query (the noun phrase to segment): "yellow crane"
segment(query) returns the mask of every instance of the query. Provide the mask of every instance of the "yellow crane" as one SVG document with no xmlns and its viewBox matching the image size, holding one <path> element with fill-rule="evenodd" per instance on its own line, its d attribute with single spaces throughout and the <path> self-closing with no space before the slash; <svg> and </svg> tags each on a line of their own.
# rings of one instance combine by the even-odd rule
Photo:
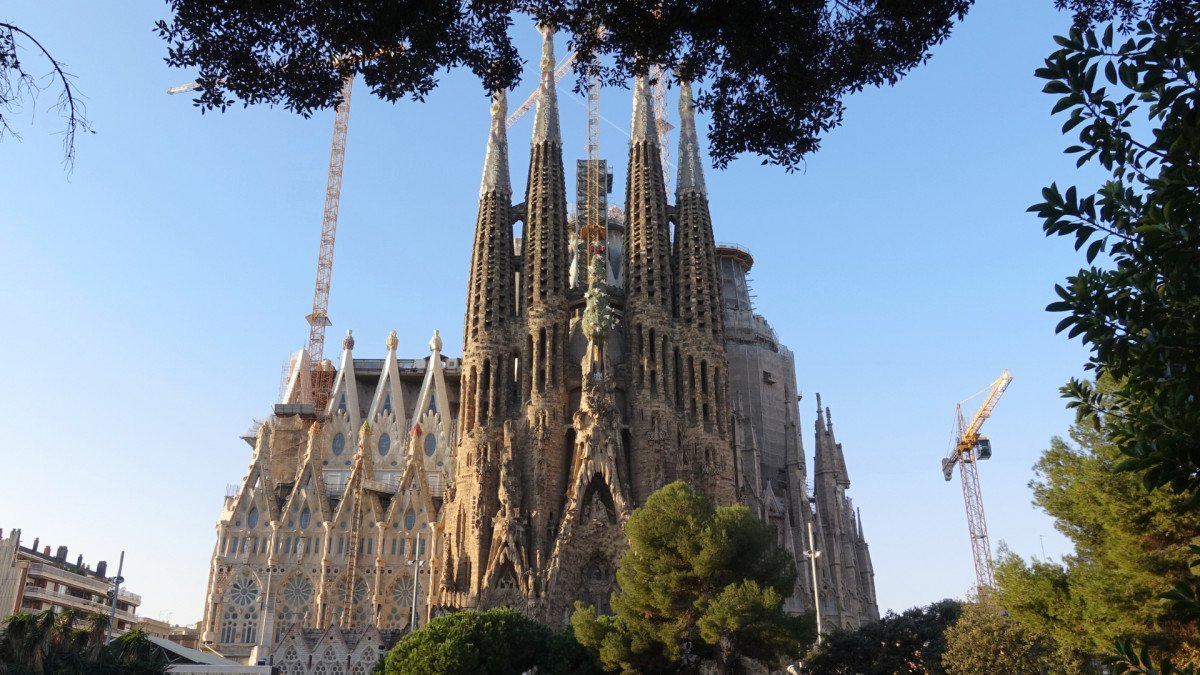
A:
<svg viewBox="0 0 1200 675">
<path fill-rule="evenodd" d="M 955 434 L 949 456 L 942 459 L 942 469 L 945 480 L 951 481 L 955 464 L 960 465 L 960 475 L 972 549 L 978 591 L 981 596 L 994 585 L 994 581 L 985 513 L 980 486 L 977 461 L 991 458 L 992 451 L 990 440 L 979 433 L 983 424 L 990 416 L 1012 379 L 1006 368 L 999 378 L 989 385 L 984 402 L 968 424 L 965 420 L 962 410 L 962 401 L 957 404 Z"/>
</svg>

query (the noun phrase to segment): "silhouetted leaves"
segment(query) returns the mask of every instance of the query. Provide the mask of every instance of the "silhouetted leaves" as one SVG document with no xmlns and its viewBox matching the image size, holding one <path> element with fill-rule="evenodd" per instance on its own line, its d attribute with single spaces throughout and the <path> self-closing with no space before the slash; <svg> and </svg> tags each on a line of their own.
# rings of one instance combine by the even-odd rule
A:
<svg viewBox="0 0 1200 675">
<path fill-rule="evenodd" d="M 974 0 L 803 0 L 781 3 L 764 0 L 531 0 L 527 2 L 426 2 L 422 0 L 167 0 L 174 16 L 156 26 L 168 46 L 168 64 L 199 70 L 200 93 L 195 103 L 203 110 L 225 110 L 236 102 L 279 104 L 304 115 L 337 104 L 341 77 L 359 72 L 373 92 L 383 100 L 422 99 L 437 85 L 438 72 L 465 66 L 481 80 L 485 92 L 517 85 L 523 61 L 508 36 L 515 14 L 529 15 L 569 33 L 581 67 L 597 60 L 601 80 L 624 87 L 634 73 L 646 73 L 652 64 L 666 64 L 679 76 L 699 81 L 697 107 L 712 114 L 710 153 L 716 166 L 723 166 L 742 153 L 753 153 L 791 169 L 818 148 L 820 136 L 841 123 L 844 96 L 868 86 L 891 85 L 929 58 L 929 49 L 947 38 L 954 21 L 963 17 Z"/>
</svg>

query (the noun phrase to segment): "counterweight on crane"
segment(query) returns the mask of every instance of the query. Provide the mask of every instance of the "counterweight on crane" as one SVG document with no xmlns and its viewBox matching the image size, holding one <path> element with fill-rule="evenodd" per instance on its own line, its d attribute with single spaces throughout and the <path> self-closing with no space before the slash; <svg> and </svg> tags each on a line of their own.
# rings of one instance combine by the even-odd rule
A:
<svg viewBox="0 0 1200 675">
<path fill-rule="evenodd" d="M 992 453 L 989 439 L 978 433 L 1013 379 L 1006 368 L 999 378 L 987 388 L 987 397 L 968 425 L 965 421 L 962 410 L 962 401 L 957 405 L 955 434 L 949 456 L 942 459 L 942 468 L 945 480 L 951 481 L 955 464 L 960 464 L 960 475 L 972 549 L 978 591 L 981 595 L 994 585 L 994 581 L 985 513 L 980 486 L 977 461 L 990 458 Z"/>
</svg>

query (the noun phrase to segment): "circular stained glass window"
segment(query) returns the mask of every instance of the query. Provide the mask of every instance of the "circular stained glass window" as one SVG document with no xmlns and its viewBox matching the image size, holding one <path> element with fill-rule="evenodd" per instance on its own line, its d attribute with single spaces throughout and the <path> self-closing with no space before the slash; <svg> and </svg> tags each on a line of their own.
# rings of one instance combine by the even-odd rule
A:
<svg viewBox="0 0 1200 675">
<path fill-rule="evenodd" d="M 343 434 L 339 432 L 334 436 L 332 444 L 332 451 L 334 455 L 339 455 L 344 451 L 345 445 L 345 438 Z"/>
<path fill-rule="evenodd" d="M 431 456 L 437 451 L 437 443 L 436 436 L 433 432 L 426 435 L 424 442 L 424 451 L 427 456 Z"/>
<path fill-rule="evenodd" d="M 248 578 L 241 578 L 234 581 L 230 588 L 229 594 L 232 601 L 235 605 L 246 606 L 253 604 L 257 600 L 258 592 L 257 584 L 252 580 Z"/>
<path fill-rule="evenodd" d="M 385 432 L 380 437 L 378 443 L 378 451 L 381 456 L 387 455 L 390 450 L 391 440 L 389 434 Z"/>
<path fill-rule="evenodd" d="M 306 578 L 297 578 L 290 581 L 285 587 L 284 592 L 284 596 L 286 604 L 292 606 L 303 606 L 308 604 L 312 598 L 313 594 L 313 584 Z"/>
</svg>

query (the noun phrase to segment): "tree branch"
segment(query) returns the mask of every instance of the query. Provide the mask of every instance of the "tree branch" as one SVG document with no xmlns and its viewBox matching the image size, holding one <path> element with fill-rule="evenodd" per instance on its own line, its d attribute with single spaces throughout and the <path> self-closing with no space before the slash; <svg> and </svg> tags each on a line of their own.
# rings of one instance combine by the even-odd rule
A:
<svg viewBox="0 0 1200 675">
<path fill-rule="evenodd" d="M 23 36 L 33 43 L 53 67 L 54 73 L 62 88 L 58 103 L 55 107 L 66 111 L 67 125 L 63 140 L 64 154 L 64 166 L 69 170 L 73 168 L 75 156 L 75 137 L 78 130 L 93 132 L 86 118 L 86 108 L 78 98 L 72 84 L 72 75 L 65 71 L 62 64 L 35 38 L 23 29 L 11 24 L 0 22 L 0 29 L 8 32 L 8 47 L 12 50 L 10 62 L 0 61 L 7 68 L 15 70 L 19 81 L 25 82 L 31 92 L 39 89 L 34 82 L 34 78 L 24 71 L 16 55 L 17 44 L 14 34 Z M 0 129 L 13 132 L 7 120 L 0 116 Z M 11 98 L 0 102 L 11 109 Z"/>
</svg>

